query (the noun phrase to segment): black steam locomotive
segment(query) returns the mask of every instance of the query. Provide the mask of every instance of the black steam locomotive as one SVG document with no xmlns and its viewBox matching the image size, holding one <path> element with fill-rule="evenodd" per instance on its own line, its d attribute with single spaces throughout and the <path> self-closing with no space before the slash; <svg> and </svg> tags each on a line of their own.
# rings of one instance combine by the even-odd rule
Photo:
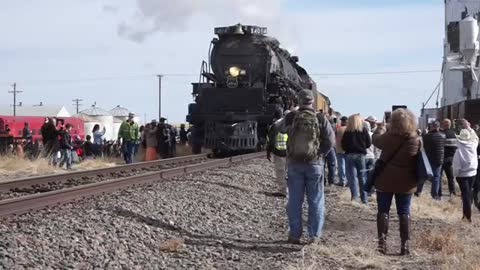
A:
<svg viewBox="0 0 480 270">
<path fill-rule="evenodd" d="M 316 100 L 320 98 L 328 99 L 316 91 L 316 86 L 303 67 L 297 65 L 298 57 L 290 55 L 288 51 L 281 48 L 279 42 L 274 38 L 266 36 L 267 28 L 237 24 L 229 27 L 215 28 L 215 33 L 219 37 L 213 39 L 210 46 L 208 63 L 203 61 L 201 71 L 199 83 L 192 83 L 195 103 L 189 104 L 187 120 L 192 126 L 192 144 L 194 153 L 199 153 L 202 147 L 222 152 L 259 150 L 265 142 L 267 127 L 273 120 L 274 112 L 278 110 L 283 111 L 295 105 L 296 101 L 296 93 L 302 89 L 311 89 L 316 95 Z"/>
</svg>

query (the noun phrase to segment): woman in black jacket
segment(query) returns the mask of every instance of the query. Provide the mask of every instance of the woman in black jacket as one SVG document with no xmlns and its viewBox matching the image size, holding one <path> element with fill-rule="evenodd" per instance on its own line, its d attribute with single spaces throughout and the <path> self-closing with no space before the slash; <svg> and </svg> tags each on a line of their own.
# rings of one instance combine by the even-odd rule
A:
<svg viewBox="0 0 480 270">
<path fill-rule="evenodd" d="M 371 139 L 369 133 L 363 126 L 363 121 L 359 113 L 349 116 L 347 127 L 341 142 L 342 147 L 345 151 L 346 157 L 346 173 L 351 193 L 352 199 L 358 201 L 360 196 L 362 203 L 367 203 L 368 199 L 368 194 L 363 189 L 366 179 L 366 168 L 365 159 L 367 148 L 371 147 Z"/>
</svg>

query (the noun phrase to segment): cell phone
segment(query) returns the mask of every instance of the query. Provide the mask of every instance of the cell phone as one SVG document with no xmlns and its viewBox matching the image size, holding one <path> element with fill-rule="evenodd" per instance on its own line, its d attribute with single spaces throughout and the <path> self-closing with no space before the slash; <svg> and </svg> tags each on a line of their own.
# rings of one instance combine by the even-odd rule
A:
<svg viewBox="0 0 480 270">
<path fill-rule="evenodd" d="M 384 122 L 386 123 L 390 123 L 391 117 L 392 112 L 388 111 L 385 111 L 384 116 Z"/>
</svg>

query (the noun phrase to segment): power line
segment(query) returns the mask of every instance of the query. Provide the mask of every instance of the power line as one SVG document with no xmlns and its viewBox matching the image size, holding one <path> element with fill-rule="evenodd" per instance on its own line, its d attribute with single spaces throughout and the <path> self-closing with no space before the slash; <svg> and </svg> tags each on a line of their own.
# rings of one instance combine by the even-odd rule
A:
<svg viewBox="0 0 480 270">
<path fill-rule="evenodd" d="M 406 74 L 427 73 L 433 73 L 441 71 L 439 70 L 409 70 L 407 71 L 393 71 L 365 72 L 355 72 L 335 73 L 309 73 L 309 75 L 314 76 L 351 76 L 376 75 L 381 75 L 402 74 Z"/>
<path fill-rule="evenodd" d="M 94 77 L 83 78 L 73 79 L 68 79 L 27 81 L 22 82 L 22 84 L 45 84 L 68 83 L 76 83 L 96 81 L 107 81 L 116 80 L 135 79 L 152 78 L 156 78 L 158 74 L 145 74 L 141 75 L 124 75 L 116 76 Z M 404 71 L 384 71 L 362 72 L 346 72 L 332 73 L 314 72 L 308 74 L 311 76 L 359 76 L 382 75 L 409 74 L 430 73 L 438 72 L 441 70 L 408 70 Z M 174 77 L 194 77 L 199 75 L 196 73 L 162 73 L 163 78 Z"/>
</svg>

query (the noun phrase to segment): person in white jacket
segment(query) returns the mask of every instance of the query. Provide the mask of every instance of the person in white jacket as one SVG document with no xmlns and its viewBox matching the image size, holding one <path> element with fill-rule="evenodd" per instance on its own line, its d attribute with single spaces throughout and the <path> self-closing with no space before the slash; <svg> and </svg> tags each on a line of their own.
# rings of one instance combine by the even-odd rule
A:
<svg viewBox="0 0 480 270">
<path fill-rule="evenodd" d="M 463 218 L 470 222 L 471 222 L 471 214 L 472 190 L 477 172 L 478 163 L 477 148 L 479 141 L 478 137 L 473 135 L 468 129 L 462 129 L 459 136 L 457 136 L 457 148 L 453 160 L 453 172 L 460 187 L 463 206 Z"/>
</svg>

